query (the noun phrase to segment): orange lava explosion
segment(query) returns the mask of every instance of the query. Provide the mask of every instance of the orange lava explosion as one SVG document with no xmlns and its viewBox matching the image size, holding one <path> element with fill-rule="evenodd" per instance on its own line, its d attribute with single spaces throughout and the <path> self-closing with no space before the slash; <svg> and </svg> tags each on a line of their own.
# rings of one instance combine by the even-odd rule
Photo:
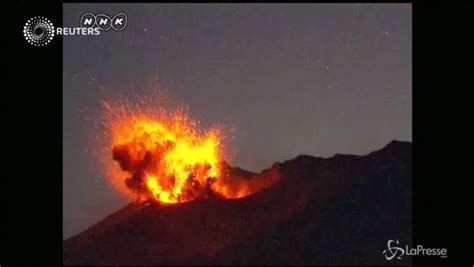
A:
<svg viewBox="0 0 474 267">
<path fill-rule="evenodd" d="M 198 130 L 199 123 L 191 119 L 186 109 L 181 106 L 170 113 L 154 101 L 148 101 L 143 98 L 138 106 L 122 100 L 115 103 L 103 102 L 105 113 L 108 141 L 108 152 L 109 162 L 114 162 L 113 166 L 108 163 L 108 175 L 119 190 L 143 200 L 152 198 L 162 203 L 176 203 L 189 201 L 212 194 L 214 190 L 211 185 L 222 176 L 219 163 L 222 159 L 222 132 L 220 128 L 216 127 L 203 131 Z"/>
</svg>

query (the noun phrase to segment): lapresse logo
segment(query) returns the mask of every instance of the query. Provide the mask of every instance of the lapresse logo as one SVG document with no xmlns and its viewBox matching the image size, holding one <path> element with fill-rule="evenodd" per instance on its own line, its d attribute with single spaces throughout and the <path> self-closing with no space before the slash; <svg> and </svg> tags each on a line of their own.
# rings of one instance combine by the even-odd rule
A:
<svg viewBox="0 0 474 267">
<path fill-rule="evenodd" d="M 53 23 L 48 19 L 44 17 L 38 16 L 29 19 L 25 24 L 23 28 L 23 33 L 26 41 L 34 46 L 44 46 L 50 43 L 53 39 L 55 35 L 80 36 L 96 36 L 101 34 L 101 32 L 110 30 L 117 31 L 122 31 L 126 28 L 128 21 L 127 13 L 121 12 L 111 16 L 101 13 L 95 14 L 88 12 L 81 15 L 79 27 L 54 27 Z"/>
<path fill-rule="evenodd" d="M 387 261 L 396 260 L 401 260 L 405 256 L 416 256 L 420 255 L 427 256 L 438 256 L 442 258 L 447 258 L 447 248 L 425 248 L 421 245 L 417 245 L 416 247 L 409 248 L 407 244 L 404 247 L 400 246 L 400 243 L 397 238 L 396 240 L 388 240 L 387 245 L 387 249 L 383 250 L 382 253 Z"/>
</svg>

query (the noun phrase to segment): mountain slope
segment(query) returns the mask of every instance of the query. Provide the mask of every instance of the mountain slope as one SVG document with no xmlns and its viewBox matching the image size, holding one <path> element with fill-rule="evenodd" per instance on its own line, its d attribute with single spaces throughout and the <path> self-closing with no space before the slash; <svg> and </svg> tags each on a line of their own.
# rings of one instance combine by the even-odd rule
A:
<svg viewBox="0 0 474 267">
<path fill-rule="evenodd" d="M 210 199 L 170 206 L 162 206 L 151 203 L 132 203 L 76 236 L 64 241 L 64 264 L 287 264 L 387 264 L 382 254 L 388 239 L 397 239 L 411 245 L 411 143 L 394 141 L 382 149 L 364 156 L 339 155 L 326 159 L 302 155 L 282 163 L 275 163 L 272 167 L 256 175 L 236 168 L 235 174 L 248 175 L 248 179 L 279 180 L 275 184 L 246 198 L 231 200 Z M 400 263 L 409 264 L 409 258 L 404 258 Z"/>
</svg>

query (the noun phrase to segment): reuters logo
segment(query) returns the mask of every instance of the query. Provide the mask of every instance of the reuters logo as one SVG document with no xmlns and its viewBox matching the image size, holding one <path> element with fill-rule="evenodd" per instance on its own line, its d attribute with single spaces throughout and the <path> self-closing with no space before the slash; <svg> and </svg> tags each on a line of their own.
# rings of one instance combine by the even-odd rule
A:
<svg viewBox="0 0 474 267">
<path fill-rule="evenodd" d="M 82 15 L 80 21 L 80 25 L 69 27 L 54 27 L 53 23 L 47 18 L 40 16 L 33 17 L 26 22 L 23 29 L 24 36 L 27 42 L 34 46 L 44 46 L 50 43 L 55 35 L 60 36 L 95 36 L 99 35 L 103 32 L 111 30 L 118 32 L 122 31 L 126 28 L 128 20 L 126 13 L 120 12 L 112 16 L 100 13 L 98 14 L 93 14 L 88 12 Z"/>
<path fill-rule="evenodd" d="M 46 18 L 40 16 L 36 16 L 28 20 L 25 25 L 23 31 L 25 39 L 31 44 L 35 46 L 43 46 L 51 42 L 54 36 L 55 32 L 54 27 L 51 21 Z"/>
</svg>

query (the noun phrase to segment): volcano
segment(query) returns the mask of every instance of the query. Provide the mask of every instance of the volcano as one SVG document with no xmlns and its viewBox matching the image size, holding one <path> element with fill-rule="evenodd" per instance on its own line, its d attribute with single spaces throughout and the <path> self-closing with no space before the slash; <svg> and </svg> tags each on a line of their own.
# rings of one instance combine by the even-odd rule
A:
<svg viewBox="0 0 474 267">
<path fill-rule="evenodd" d="M 394 262 L 387 261 L 382 253 L 390 239 L 397 239 L 404 244 L 411 245 L 412 231 L 412 144 L 408 142 L 392 141 L 382 149 L 363 156 L 337 154 L 330 158 L 323 158 L 301 155 L 281 163 L 277 163 L 257 174 L 224 164 L 227 174 L 244 184 L 257 183 L 264 189 L 243 198 L 227 199 L 212 197 L 171 205 L 163 205 L 150 201 L 131 203 L 75 236 L 63 241 L 63 261 L 65 265 L 104 265 L 109 264 L 132 265 L 188 264 L 325 264 L 345 265 L 350 264 L 412 264 L 408 256 Z"/>
</svg>

